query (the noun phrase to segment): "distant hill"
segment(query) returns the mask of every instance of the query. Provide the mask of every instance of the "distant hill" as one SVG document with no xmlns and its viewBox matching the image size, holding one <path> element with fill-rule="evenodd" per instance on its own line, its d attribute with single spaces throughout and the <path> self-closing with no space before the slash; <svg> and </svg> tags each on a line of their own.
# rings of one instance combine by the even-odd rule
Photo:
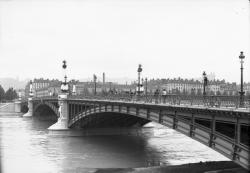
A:
<svg viewBox="0 0 250 173">
<path fill-rule="evenodd" d="M 0 85 L 4 88 L 5 92 L 8 88 L 13 87 L 13 88 L 18 90 L 19 89 L 24 89 L 25 87 L 25 86 L 29 80 L 30 79 L 20 80 L 17 78 L 0 78 Z"/>
</svg>

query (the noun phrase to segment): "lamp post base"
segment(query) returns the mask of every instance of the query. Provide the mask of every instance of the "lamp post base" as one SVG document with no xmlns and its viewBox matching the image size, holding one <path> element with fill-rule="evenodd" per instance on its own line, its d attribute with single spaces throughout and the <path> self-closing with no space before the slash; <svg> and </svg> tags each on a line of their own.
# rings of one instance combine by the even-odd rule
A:
<svg viewBox="0 0 250 173">
<path fill-rule="evenodd" d="M 66 120 L 59 120 L 59 121 L 52 125 L 47 129 L 52 130 L 68 130 L 69 128 L 68 129 L 68 124 Z"/>
<path fill-rule="evenodd" d="M 241 91 L 239 92 L 240 96 L 240 100 L 239 107 L 242 108 L 244 107 L 244 96 L 245 92 L 243 91 Z"/>
</svg>

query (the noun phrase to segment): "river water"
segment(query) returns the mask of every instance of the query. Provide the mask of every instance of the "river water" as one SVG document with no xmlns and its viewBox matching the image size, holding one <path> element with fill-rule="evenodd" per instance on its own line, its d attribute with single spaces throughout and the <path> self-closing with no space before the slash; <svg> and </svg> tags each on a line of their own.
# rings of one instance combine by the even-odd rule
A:
<svg viewBox="0 0 250 173">
<path fill-rule="evenodd" d="M 212 161 L 229 160 L 218 153 L 199 143 L 171 129 L 152 123 L 150 123 L 144 128 L 147 133 L 138 133 L 130 135 L 109 135 L 101 136 L 97 135 L 83 136 L 53 135 L 47 129 L 51 124 L 51 122 L 45 121 L 41 121 L 31 118 L 22 118 L 21 116 L 10 114 L 6 115 L 2 114 L 0 118 L 1 160 L 2 172 L 7 173 L 25 172 L 30 173 L 34 172 L 39 173 L 51 172 L 55 173 L 68 172 L 92 172 L 97 168 L 116 168 L 139 167 L 144 167 L 156 165 L 173 165 L 196 162 L 203 161 Z"/>
</svg>

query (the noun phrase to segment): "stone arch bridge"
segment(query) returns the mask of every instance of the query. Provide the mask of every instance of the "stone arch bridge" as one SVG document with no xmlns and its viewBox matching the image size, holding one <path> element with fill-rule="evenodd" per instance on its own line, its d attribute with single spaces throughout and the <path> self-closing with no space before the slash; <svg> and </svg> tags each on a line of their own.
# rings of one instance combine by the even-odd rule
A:
<svg viewBox="0 0 250 173">
<path fill-rule="evenodd" d="M 160 104 L 148 103 L 136 101 L 104 100 L 100 99 L 86 98 L 77 99 L 79 98 L 62 97 L 56 98 L 47 97 L 43 98 L 35 98 L 29 99 L 28 103 L 29 111 L 23 116 L 33 116 L 40 109 L 47 109 L 53 112 L 58 121 L 48 129 L 54 130 L 65 130 L 69 128 L 79 128 L 104 127 L 130 127 L 135 126 L 139 127 L 149 122 L 155 122 L 173 129 L 184 134 L 189 137 L 202 143 L 222 154 L 248 170 L 250 168 L 249 164 L 250 160 L 249 158 L 250 138 L 249 130 L 250 126 L 250 113 L 249 109 L 240 109 L 209 107 L 190 105 L 180 105 Z"/>
</svg>

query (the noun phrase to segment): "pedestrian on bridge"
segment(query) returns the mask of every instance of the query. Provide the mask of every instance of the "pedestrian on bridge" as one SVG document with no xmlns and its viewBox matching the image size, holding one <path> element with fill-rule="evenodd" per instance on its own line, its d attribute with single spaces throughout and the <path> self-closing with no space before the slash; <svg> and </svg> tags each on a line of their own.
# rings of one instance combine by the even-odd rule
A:
<svg viewBox="0 0 250 173">
<path fill-rule="evenodd" d="M 162 93 L 163 101 L 164 105 L 166 103 L 166 99 L 167 93 L 166 89 L 163 89 Z"/>
<path fill-rule="evenodd" d="M 159 97 L 160 93 L 159 89 L 156 89 L 155 93 L 154 91 L 155 103 L 158 104 L 159 102 Z"/>
</svg>

